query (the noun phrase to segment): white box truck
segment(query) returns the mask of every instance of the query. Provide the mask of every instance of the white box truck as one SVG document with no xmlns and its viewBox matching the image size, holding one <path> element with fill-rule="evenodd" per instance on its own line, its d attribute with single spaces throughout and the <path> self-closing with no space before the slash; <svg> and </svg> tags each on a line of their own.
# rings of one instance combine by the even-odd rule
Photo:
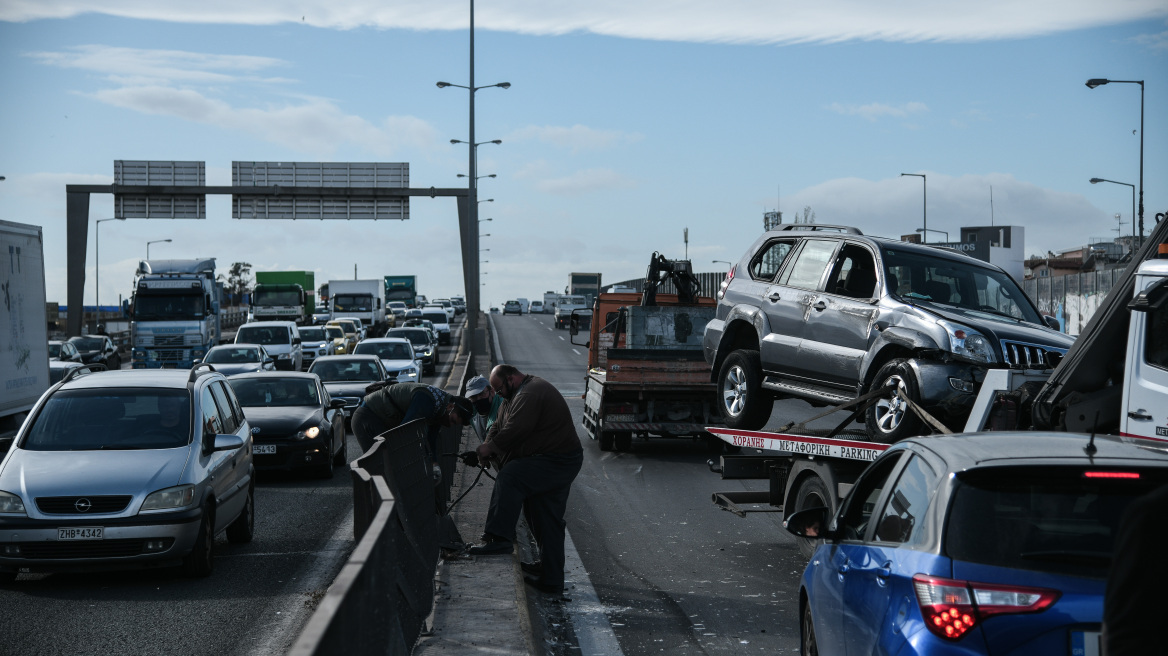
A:
<svg viewBox="0 0 1168 656">
<path fill-rule="evenodd" d="M 387 327 L 385 315 L 384 280 L 377 279 L 373 280 L 329 280 L 330 306 L 330 318 L 334 320 L 344 318 L 359 318 L 369 330 L 368 336 L 378 336 L 383 335 Z"/>
<path fill-rule="evenodd" d="M 0 348 L 0 453 L 4 453 L 28 412 L 50 385 L 42 227 L 5 221 L 0 221 Z M 82 312 L 81 307 L 69 311 Z"/>
</svg>

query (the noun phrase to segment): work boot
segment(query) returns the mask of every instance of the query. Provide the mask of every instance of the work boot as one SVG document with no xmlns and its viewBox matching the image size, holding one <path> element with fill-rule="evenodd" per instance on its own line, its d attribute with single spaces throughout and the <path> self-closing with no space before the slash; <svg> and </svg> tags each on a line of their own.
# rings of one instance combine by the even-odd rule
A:
<svg viewBox="0 0 1168 656">
<path fill-rule="evenodd" d="M 529 574 L 537 576 L 541 575 L 543 571 L 542 562 L 540 561 L 535 561 L 533 562 L 522 562 L 520 563 L 522 571 L 526 574 Z"/>
<path fill-rule="evenodd" d="M 473 546 L 467 551 L 471 555 L 498 555 L 511 554 L 513 551 L 513 546 L 510 540 L 489 534 L 484 534 L 482 544 Z"/>
</svg>

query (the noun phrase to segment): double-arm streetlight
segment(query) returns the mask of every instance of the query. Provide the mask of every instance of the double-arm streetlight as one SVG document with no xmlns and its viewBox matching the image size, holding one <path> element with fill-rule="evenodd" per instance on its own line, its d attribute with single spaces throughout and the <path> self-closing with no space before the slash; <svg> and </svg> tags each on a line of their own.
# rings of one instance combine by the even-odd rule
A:
<svg viewBox="0 0 1168 656">
<path fill-rule="evenodd" d="M 490 175 L 476 176 L 476 180 L 486 178 L 495 178 L 498 176 L 495 174 L 488 174 Z M 465 178 L 469 177 L 468 175 L 459 173 L 457 176 L 459 178 Z"/>
<path fill-rule="evenodd" d="M 923 228 L 921 232 L 922 236 L 922 243 L 927 243 L 927 179 L 926 174 L 900 173 L 901 177 L 907 176 L 920 177 L 922 178 L 923 186 Z"/>
<path fill-rule="evenodd" d="M 1126 186 L 1130 187 L 1132 190 L 1132 205 L 1133 217 L 1135 217 L 1136 205 L 1136 190 L 1135 185 L 1129 183 L 1125 183 L 1107 179 L 1097 178 L 1091 178 L 1089 183 L 1094 184 L 1103 182 Z M 1133 241 L 1132 249 L 1133 252 L 1139 247 L 1138 240 Z M 1133 240 L 1136 238 L 1136 225 L 1133 219 Z M 1142 223 L 1140 227 L 1142 229 Z"/>
<path fill-rule="evenodd" d="M 98 332 L 101 332 L 100 327 L 101 323 L 100 318 L 101 313 L 100 296 L 100 223 L 113 220 L 122 221 L 127 219 L 124 217 L 113 217 L 115 218 L 99 219 L 96 221 L 95 234 L 96 238 L 95 251 L 95 273 L 96 291 L 95 295 L 96 299 L 96 312 L 98 328 Z"/>
<path fill-rule="evenodd" d="M 1114 80 L 1099 78 L 1093 78 L 1086 81 L 1086 86 L 1091 89 L 1111 83 L 1123 83 L 1138 84 L 1140 88 L 1140 148 L 1139 171 L 1139 201 L 1138 205 L 1139 231 L 1139 240 L 1142 241 L 1144 232 L 1144 205 L 1143 182 L 1144 125 L 1144 80 Z"/>
<path fill-rule="evenodd" d="M 147 245 L 147 260 L 151 259 L 150 258 L 150 245 L 154 243 L 168 243 L 172 242 L 172 239 L 167 239 L 148 241 L 146 247 Z"/>
</svg>

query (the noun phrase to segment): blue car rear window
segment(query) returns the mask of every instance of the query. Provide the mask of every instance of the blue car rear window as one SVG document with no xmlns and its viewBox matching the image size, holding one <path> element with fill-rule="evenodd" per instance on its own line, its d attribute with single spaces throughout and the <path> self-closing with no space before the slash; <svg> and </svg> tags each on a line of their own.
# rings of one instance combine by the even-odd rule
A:
<svg viewBox="0 0 1168 656">
<path fill-rule="evenodd" d="M 955 560 L 1024 570 L 1050 572 L 1106 579 L 1120 519 L 1131 500 L 1168 483 L 1168 475 L 1160 468 L 1129 468 L 1122 471 L 1139 474 L 1139 479 L 1086 477 L 1087 468 L 1081 467 L 1004 467 L 975 470 L 961 474 L 946 523 L 944 551 Z"/>
</svg>

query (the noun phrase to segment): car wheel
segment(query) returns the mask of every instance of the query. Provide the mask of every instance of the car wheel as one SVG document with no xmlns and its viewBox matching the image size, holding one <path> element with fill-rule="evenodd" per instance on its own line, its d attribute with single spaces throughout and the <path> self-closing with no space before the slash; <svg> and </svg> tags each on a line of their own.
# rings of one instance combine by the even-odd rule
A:
<svg viewBox="0 0 1168 656">
<path fill-rule="evenodd" d="M 598 440 L 601 451 L 612 451 L 614 448 L 614 433 L 606 431 L 599 432 Z"/>
<path fill-rule="evenodd" d="M 632 435 L 630 431 L 619 431 L 614 434 L 614 444 L 617 451 L 627 452 L 631 450 L 632 439 Z"/>
<path fill-rule="evenodd" d="M 832 505 L 832 498 L 824 482 L 818 475 L 811 474 L 806 476 L 800 481 L 799 486 L 795 494 L 794 512 L 820 507 L 827 508 L 829 517 L 835 514 Z M 799 549 L 805 559 L 809 559 L 821 543 L 822 539 L 796 538 Z"/>
<path fill-rule="evenodd" d="M 866 428 L 871 439 L 876 442 L 890 444 L 906 438 L 922 434 L 924 424 L 905 401 L 906 398 L 918 404 L 921 400 L 919 389 L 914 375 L 906 360 L 894 359 L 883 366 L 874 379 L 871 389 L 877 389 L 890 385 L 895 386 L 893 390 L 880 397 L 866 412 Z"/>
<path fill-rule="evenodd" d="M 331 479 L 333 476 L 333 462 L 334 458 L 331 444 L 326 444 L 325 448 L 327 452 L 323 460 L 322 464 L 315 466 L 313 472 L 316 478 L 325 479 Z"/>
<path fill-rule="evenodd" d="M 194 578 L 203 578 L 209 576 L 213 570 L 214 520 L 213 509 L 207 507 L 204 511 L 193 550 L 183 558 L 182 567 L 185 575 Z"/>
<path fill-rule="evenodd" d="M 813 622 L 809 604 L 803 610 L 801 626 L 801 656 L 818 656 L 818 651 Z"/>
<path fill-rule="evenodd" d="M 229 542 L 237 544 L 252 542 L 254 534 L 254 518 L 255 514 L 254 483 L 249 485 L 244 508 L 240 514 L 226 529 L 226 536 Z"/>
<path fill-rule="evenodd" d="M 723 364 L 718 377 L 718 387 L 721 400 L 720 408 L 728 427 L 735 429 L 755 430 L 763 427 L 769 419 L 773 406 L 773 397 L 760 386 L 762 380 L 760 358 L 757 350 L 741 349 L 732 352 Z"/>
</svg>

